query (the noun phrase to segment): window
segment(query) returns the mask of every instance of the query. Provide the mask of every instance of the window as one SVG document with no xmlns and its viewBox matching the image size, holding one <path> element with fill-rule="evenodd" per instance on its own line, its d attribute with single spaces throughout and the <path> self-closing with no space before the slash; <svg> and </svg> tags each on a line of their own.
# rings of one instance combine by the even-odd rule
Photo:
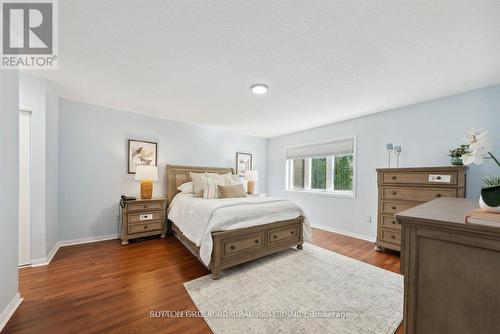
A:
<svg viewBox="0 0 500 334">
<path fill-rule="evenodd" d="M 287 190 L 292 191 L 300 191 L 354 197 L 355 193 L 355 137 L 350 137 L 321 143 L 295 146 L 286 148 L 287 170 Z"/>
</svg>

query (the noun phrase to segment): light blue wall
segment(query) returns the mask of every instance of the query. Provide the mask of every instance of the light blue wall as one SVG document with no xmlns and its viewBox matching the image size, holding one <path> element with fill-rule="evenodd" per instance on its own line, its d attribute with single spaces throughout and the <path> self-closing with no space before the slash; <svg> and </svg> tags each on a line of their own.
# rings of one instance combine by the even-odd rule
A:
<svg viewBox="0 0 500 334">
<path fill-rule="evenodd" d="M 402 144 L 401 167 L 426 166 L 449 166 L 448 149 L 455 147 L 464 142 L 466 130 L 473 127 L 489 129 L 495 152 L 500 156 L 500 85 L 397 109 L 271 139 L 268 143 L 268 180 L 267 191 L 272 195 L 289 198 L 302 206 L 313 224 L 324 226 L 336 230 L 371 238 L 376 237 L 377 193 L 376 168 L 387 167 L 386 143 Z M 285 146 L 314 142 L 343 137 L 357 135 L 357 197 L 353 199 L 285 192 Z M 475 165 L 470 168 L 467 178 L 467 197 L 478 198 L 481 186 L 481 177 L 488 174 L 500 175 L 500 170 L 489 161 L 480 166 Z M 364 223 L 367 216 L 372 216 L 372 224 Z"/>
<path fill-rule="evenodd" d="M 0 233 L 0 315 L 18 292 L 18 222 L 19 200 L 19 132 L 18 71 L 10 70 L 2 70 L 0 76 L 0 145 L 2 148 L 2 159 L 0 165 L 0 208 L 1 218 L 0 225 L 2 229 L 2 233 Z"/>
<path fill-rule="evenodd" d="M 266 174 L 267 140 L 258 138 L 240 135 L 225 131 L 152 117 L 68 100 L 60 99 L 59 104 L 59 220 L 60 240 L 65 240 L 113 234 L 117 232 L 117 225 L 115 218 L 118 212 L 118 201 L 121 194 L 138 195 L 139 185 L 133 175 L 127 174 L 127 139 L 136 139 L 157 142 L 160 179 L 155 185 L 155 196 L 166 194 L 166 187 L 164 178 L 166 165 L 171 164 L 226 167 L 235 167 L 235 153 L 238 151 L 254 153 L 254 168 L 259 171 L 260 191 L 265 192 Z"/>
</svg>

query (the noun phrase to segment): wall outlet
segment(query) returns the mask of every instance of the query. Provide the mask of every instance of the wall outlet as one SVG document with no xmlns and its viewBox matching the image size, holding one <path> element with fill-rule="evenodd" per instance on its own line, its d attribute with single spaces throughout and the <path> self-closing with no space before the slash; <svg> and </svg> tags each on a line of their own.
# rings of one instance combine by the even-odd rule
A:
<svg viewBox="0 0 500 334">
<path fill-rule="evenodd" d="M 372 218 L 373 217 L 369 216 L 365 218 L 365 223 L 372 223 Z"/>
</svg>

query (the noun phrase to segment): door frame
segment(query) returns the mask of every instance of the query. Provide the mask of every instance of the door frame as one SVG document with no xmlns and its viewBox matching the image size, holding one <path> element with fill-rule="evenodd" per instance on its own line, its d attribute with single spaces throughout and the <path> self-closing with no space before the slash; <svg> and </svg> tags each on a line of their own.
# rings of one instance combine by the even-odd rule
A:
<svg viewBox="0 0 500 334">
<path fill-rule="evenodd" d="M 29 115 L 29 148 L 28 175 L 27 190 L 26 199 L 27 203 L 26 207 L 26 211 L 28 222 L 28 226 L 27 231 L 23 232 L 27 234 L 27 259 L 26 263 L 20 263 L 20 234 L 18 240 L 19 244 L 18 249 L 18 267 L 29 266 L 31 263 L 31 202 L 32 180 L 32 112 L 31 108 L 27 107 L 20 107 L 19 110 L 19 119 L 23 113 Z M 19 205 L 19 214 L 18 231 L 20 228 L 21 224 L 21 205 Z M 19 181 L 19 197 L 21 197 L 21 184 Z M 19 138 L 21 135 L 21 128 L 19 125 Z M 21 155 L 19 159 L 21 163 Z M 19 167 L 21 171 L 21 165 Z M 18 199 L 21 201 L 21 198 Z"/>
</svg>

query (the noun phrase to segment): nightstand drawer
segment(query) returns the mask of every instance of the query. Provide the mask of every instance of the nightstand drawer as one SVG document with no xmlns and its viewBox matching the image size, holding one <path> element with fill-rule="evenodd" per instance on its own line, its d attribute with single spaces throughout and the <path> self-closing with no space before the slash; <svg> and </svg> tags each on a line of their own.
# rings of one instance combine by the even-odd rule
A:
<svg viewBox="0 0 500 334">
<path fill-rule="evenodd" d="M 162 230 L 163 226 L 163 222 L 150 222 L 152 223 L 142 224 L 132 224 L 128 226 L 128 233 L 130 234 L 146 232 L 158 230 Z"/>
<path fill-rule="evenodd" d="M 163 211 L 155 211 L 153 212 L 145 212 L 130 214 L 128 214 L 128 223 L 130 224 L 139 223 L 146 224 L 144 223 L 149 223 L 154 220 L 160 220 L 160 222 L 163 218 Z"/>
<path fill-rule="evenodd" d="M 147 211 L 158 210 L 162 210 L 164 209 L 163 204 L 163 202 L 138 202 L 136 203 L 132 202 L 128 202 L 127 205 L 127 210 L 128 212 L 135 211 Z"/>
</svg>

